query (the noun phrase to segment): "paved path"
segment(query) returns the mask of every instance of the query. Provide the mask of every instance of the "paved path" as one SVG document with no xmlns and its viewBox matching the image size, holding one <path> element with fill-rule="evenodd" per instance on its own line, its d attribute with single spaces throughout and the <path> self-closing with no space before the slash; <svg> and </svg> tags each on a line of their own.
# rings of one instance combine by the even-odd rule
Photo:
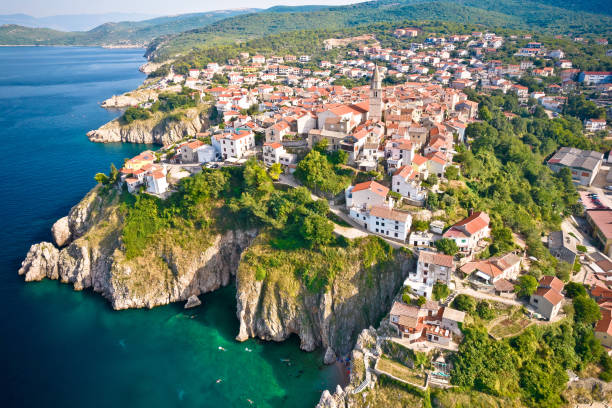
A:
<svg viewBox="0 0 612 408">
<path fill-rule="evenodd" d="M 509 305 L 514 306 L 524 306 L 523 303 L 516 300 L 502 297 L 501 296 L 493 295 L 476 291 L 470 288 L 462 288 L 456 290 L 456 294 L 463 294 L 471 296 L 478 299 L 482 299 L 489 300 Z"/>
</svg>

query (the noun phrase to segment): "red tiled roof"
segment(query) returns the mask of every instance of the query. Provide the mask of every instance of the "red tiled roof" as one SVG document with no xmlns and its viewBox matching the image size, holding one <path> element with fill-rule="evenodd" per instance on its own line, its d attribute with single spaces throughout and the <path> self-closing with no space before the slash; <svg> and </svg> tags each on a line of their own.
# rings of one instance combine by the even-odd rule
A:
<svg viewBox="0 0 612 408">
<path fill-rule="evenodd" d="M 547 300 L 552 304 L 555 305 L 557 304 L 564 299 L 564 296 L 556 290 L 551 288 L 547 288 L 539 287 L 535 293 L 535 295 L 542 297 Z"/>
<path fill-rule="evenodd" d="M 556 277 L 547 275 L 542 277 L 539 282 L 539 286 L 544 287 L 549 287 L 554 289 L 560 292 L 562 291 L 564 287 L 564 283 L 559 279 Z"/>
<path fill-rule="evenodd" d="M 605 333 L 612 336 L 612 310 L 603 308 L 600 309 L 602 317 L 596 324 L 594 328 L 595 332 Z"/>
<path fill-rule="evenodd" d="M 419 257 L 418 261 L 420 262 L 429 263 L 433 264 L 452 268 L 454 264 L 453 257 L 448 255 L 427 251 L 419 251 Z"/>
<path fill-rule="evenodd" d="M 473 234 L 482 229 L 488 226 L 490 221 L 488 214 L 481 212 L 475 212 L 470 216 L 459 222 L 455 224 L 452 228 L 459 227 L 463 226 L 468 233 Z"/>
<path fill-rule="evenodd" d="M 355 192 L 365 190 L 369 190 L 381 196 L 386 197 L 390 189 L 380 184 L 375 181 L 369 181 L 357 184 L 353 187 L 352 192 Z"/>
<path fill-rule="evenodd" d="M 370 211 L 370 215 L 386 219 L 389 219 L 402 222 L 406 222 L 410 216 L 408 213 L 401 212 L 397 211 L 387 208 L 378 206 L 373 206 Z"/>
</svg>

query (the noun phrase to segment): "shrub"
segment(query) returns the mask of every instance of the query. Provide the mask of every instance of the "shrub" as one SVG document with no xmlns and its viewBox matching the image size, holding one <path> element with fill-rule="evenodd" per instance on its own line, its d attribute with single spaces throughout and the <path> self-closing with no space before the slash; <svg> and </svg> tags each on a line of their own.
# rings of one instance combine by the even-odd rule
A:
<svg viewBox="0 0 612 408">
<path fill-rule="evenodd" d="M 451 304 L 451 306 L 455 309 L 469 313 L 472 313 L 475 309 L 475 300 L 471 297 L 467 295 L 463 294 L 459 294 L 455 298 Z"/>
<path fill-rule="evenodd" d="M 447 285 L 439 282 L 436 282 L 433 287 L 432 292 L 432 294 L 435 300 L 440 300 L 444 299 L 449 296 L 450 292 L 450 291 Z"/>
</svg>

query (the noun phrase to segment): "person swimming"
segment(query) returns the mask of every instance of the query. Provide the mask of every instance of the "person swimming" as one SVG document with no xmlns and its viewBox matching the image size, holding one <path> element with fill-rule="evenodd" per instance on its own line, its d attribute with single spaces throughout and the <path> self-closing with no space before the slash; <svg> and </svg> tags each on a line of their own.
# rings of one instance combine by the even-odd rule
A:
<svg viewBox="0 0 612 408">
<path fill-rule="evenodd" d="M 217 379 L 216 382 L 217 384 L 223 381 L 221 380 L 223 379 Z"/>
<path fill-rule="evenodd" d="M 245 351 L 250 352 L 252 352 L 252 350 L 247 347 L 245 347 Z"/>
<path fill-rule="evenodd" d="M 226 349 L 221 346 L 219 346 L 218 349 L 222 351 L 226 351 Z"/>
<path fill-rule="evenodd" d="M 253 400 L 248 399 L 247 400 L 251 405 L 255 403 L 252 401 Z"/>
</svg>

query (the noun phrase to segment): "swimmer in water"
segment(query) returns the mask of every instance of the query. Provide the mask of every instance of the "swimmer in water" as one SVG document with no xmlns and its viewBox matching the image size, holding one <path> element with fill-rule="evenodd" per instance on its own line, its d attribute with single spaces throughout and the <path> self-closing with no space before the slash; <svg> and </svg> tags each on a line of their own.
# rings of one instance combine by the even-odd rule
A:
<svg viewBox="0 0 612 408">
<path fill-rule="evenodd" d="M 249 352 L 253 351 L 247 347 L 245 347 L 245 351 Z"/>
<path fill-rule="evenodd" d="M 221 380 L 223 379 L 217 379 L 216 382 L 217 384 L 223 381 Z"/>
<path fill-rule="evenodd" d="M 253 401 L 249 399 L 246 400 L 252 405 L 253 403 Z"/>
<path fill-rule="evenodd" d="M 220 346 L 217 348 L 222 351 L 226 351 L 226 349 Z"/>
</svg>

